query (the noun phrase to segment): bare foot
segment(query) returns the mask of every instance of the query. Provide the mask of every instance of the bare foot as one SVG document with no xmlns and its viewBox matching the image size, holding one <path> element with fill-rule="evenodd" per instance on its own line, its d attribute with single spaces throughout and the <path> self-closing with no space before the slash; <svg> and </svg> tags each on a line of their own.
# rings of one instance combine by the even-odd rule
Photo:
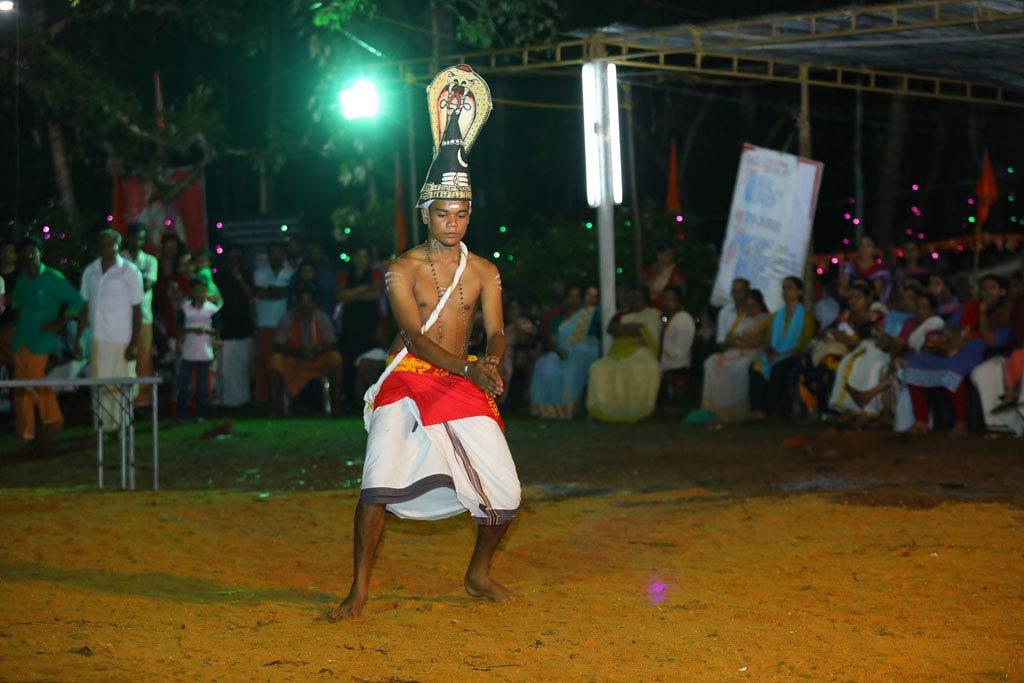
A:
<svg viewBox="0 0 1024 683">
<path fill-rule="evenodd" d="M 847 383 L 844 387 L 847 392 L 859 407 L 863 408 L 874 399 L 878 392 L 871 390 L 865 391 L 857 389 Z"/>
<path fill-rule="evenodd" d="M 919 422 L 915 422 L 915 424 L 909 429 L 909 433 L 918 435 L 925 434 L 929 433 L 929 426 L 927 423 Z"/>
<path fill-rule="evenodd" d="M 368 596 L 366 591 L 359 591 L 353 587 L 348 597 L 344 600 L 336 607 L 329 612 L 327 617 L 328 621 L 333 623 L 338 621 L 355 619 L 360 616 L 367 600 Z"/>
<path fill-rule="evenodd" d="M 479 577 L 471 577 L 467 575 L 465 578 L 465 587 L 468 594 L 474 597 L 485 598 L 493 602 L 500 603 L 508 601 L 512 598 L 512 594 L 503 586 L 486 575 Z"/>
</svg>

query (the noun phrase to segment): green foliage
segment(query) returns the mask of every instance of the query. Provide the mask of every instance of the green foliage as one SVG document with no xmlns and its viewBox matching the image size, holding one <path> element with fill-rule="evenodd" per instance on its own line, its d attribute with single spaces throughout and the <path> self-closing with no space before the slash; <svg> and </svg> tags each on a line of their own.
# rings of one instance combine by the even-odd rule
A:
<svg viewBox="0 0 1024 683">
<path fill-rule="evenodd" d="M 495 245 L 490 251 L 476 247 L 472 227 L 467 238 L 468 243 L 496 263 L 501 271 L 506 293 L 528 307 L 550 303 L 550 285 L 558 277 L 571 284 L 594 285 L 598 283 L 598 256 L 597 227 L 593 218 L 575 220 L 563 217 L 538 216 L 523 226 L 509 226 L 508 231 L 488 243 Z M 654 260 L 656 246 L 660 243 L 671 244 L 687 280 L 684 306 L 690 311 L 698 311 L 707 305 L 716 266 L 714 245 L 703 236 L 699 219 L 687 217 L 685 224 L 676 223 L 673 215 L 666 215 L 657 203 L 649 203 L 642 209 L 644 253 L 642 263 Z M 630 211 L 623 206 L 617 211 L 615 233 L 617 266 L 623 270 L 616 277 L 617 285 L 628 286 L 639 282 L 635 264 L 635 234 Z M 493 251 L 500 253 L 500 257 L 494 258 Z"/>
<path fill-rule="evenodd" d="M 372 18 L 377 9 L 377 3 L 371 0 L 318 0 L 310 4 L 309 8 L 312 14 L 312 23 L 315 27 L 336 31 L 343 30 L 356 18 Z"/>
<path fill-rule="evenodd" d="M 484 49 L 518 46 L 550 40 L 555 36 L 558 5 L 554 0 L 452 0 L 448 3 L 457 18 L 456 36 L 459 40 Z"/>
<path fill-rule="evenodd" d="M 344 205 L 334 210 L 331 215 L 334 238 L 343 251 L 346 247 L 350 250 L 355 246 L 368 246 L 374 243 L 380 247 L 383 254 L 389 254 L 394 247 L 394 200 L 384 200 L 365 207 L 351 205 Z M 344 233 L 344 228 L 351 228 L 348 234 Z"/>
<path fill-rule="evenodd" d="M 526 225 L 510 227 L 507 233 L 494 243 L 501 256 L 495 260 L 501 273 L 505 292 L 528 308 L 550 303 L 551 285 L 555 279 L 560 278 L 571 284 L 591 285 L 597 283 L 597 262 L 598 256 L 596 227 L 586 229 L 584 222 L 563 217 L 536 216 Z M 466 239 L 471 248 L 475 243 L 472 225 Z M 513 261 L 507 261 L 508 254 L 513 256 Z"/>
</svg>

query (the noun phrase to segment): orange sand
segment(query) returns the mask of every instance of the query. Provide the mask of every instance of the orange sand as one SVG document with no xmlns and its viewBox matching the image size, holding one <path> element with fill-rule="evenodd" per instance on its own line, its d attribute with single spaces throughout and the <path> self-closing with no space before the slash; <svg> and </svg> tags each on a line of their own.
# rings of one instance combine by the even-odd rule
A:
<svg viewBox="0 0 1024 683">
<path fill-rule="evenodd" d="M 322 616 L 347 587 L 354 493 L 275 493 L 265 500 L 246 493 L 112 493 L 6 490 L 0 496 L 0 676 L 5 680 L 655 680 L 809 678 L 819 680 L 1024 680 L 1024 512 L 1005 505 L 949 502 L 927 509 L 863 506 L 822 494 L 737 499 L 697 490 L 552 501 L 529 500 L 497 558 L 495 571 L 520 597 L 504 606 L 475 602 L 461 591 L 461 575 L 474 532 L 467 517 L 432 524 L 389 521 L 367 611 L 358 623 L 329 624 Z M 661 604 L 651 603 L 649 585 L 664 582 Z"/>
</svg>

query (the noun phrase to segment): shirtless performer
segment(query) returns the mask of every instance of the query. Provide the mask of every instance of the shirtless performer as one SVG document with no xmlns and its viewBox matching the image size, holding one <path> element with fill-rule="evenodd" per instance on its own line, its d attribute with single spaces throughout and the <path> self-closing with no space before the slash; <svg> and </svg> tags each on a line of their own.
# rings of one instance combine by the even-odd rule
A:
<svg viewBox="0 0 1024 683">
<path fill-rule="evenodd" d="M 360 499 L 355 516 L 354 569 L 349 596 L 328 614 L 329 621 L 358 618 L 367 600 L 371 565 L 384 528 L 385 510 L 406 519 L 437 520 L 468 511 L 479 526 L 476 544 L 463 582 L 469 595 L 502 603 L 510 597 L 509 591 L 490 576 L 490 562 L 520 504 L 520 486 L 494 399 L 504 390 L 498 369 L 505 350 L 500 277 L 494 264 L 469 252 L 463 244 L 471 213 L 471 194 L 466 156 L 492 106 L 485 81 L 464 64 L 442 70 L 427 90 L 436 155 L 420 195 L 421 218 L 428 228 L 428 240 L 394 260 L 386 276 L 387 294 L 400 333 L 391 348 L 392 360 L 380 381 L 368 391 L 366 420 L 369 432 Z M 487 338 L 486 354 L 480 359 L 466 355 L 470 328 L 478 303 L 482 306 Z"/>
</svg>

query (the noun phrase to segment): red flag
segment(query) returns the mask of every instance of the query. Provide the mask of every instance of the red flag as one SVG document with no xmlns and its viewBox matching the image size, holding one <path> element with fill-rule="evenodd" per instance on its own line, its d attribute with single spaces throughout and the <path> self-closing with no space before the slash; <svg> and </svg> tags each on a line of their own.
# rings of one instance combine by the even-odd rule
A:
<svg viewBox="0 0 1024 683">
<path fill-rule="evenodd" d="M 406 249 L 408 238 L 407 228 L 408 224 L 408 219 L 405 207 L 404 186 L 400 156 L 396 151 L 393 156 L 394 162 L 395 185 L 394 202 L 395 254 L 402 254 Z"/>
<path fill-rule="evenodd" d="M 988 220 L 990 208 L 999 195 L 995 177 L 988 150 L 984 151 L 981 175 L 977 181 L 975 187 L 976 200 L 978 205 L 977 210 L 977 224 L 979 228 Z"/>
<path fill-rule="evenodd" d="M 679 196 L 678 162 L 677 155 L 677 143 L 676 138 L 672 138 L 670 146 L 670 155 L 668 176 L 665 203 L 665 208 L 667 212 L 672 212 L 677 213 L 681 212 L 681 202 Z"/>
<path fill-rule="evenodd" d="M 112 209 L 111 214 L 113 218 L 112 225 L 122 236 L 126 236 L 127 223 L 124 214 L 124 201 L 121 180 L 121 176 L 118 175 L 113 178 L 113 188 Z"/>
</svg>

